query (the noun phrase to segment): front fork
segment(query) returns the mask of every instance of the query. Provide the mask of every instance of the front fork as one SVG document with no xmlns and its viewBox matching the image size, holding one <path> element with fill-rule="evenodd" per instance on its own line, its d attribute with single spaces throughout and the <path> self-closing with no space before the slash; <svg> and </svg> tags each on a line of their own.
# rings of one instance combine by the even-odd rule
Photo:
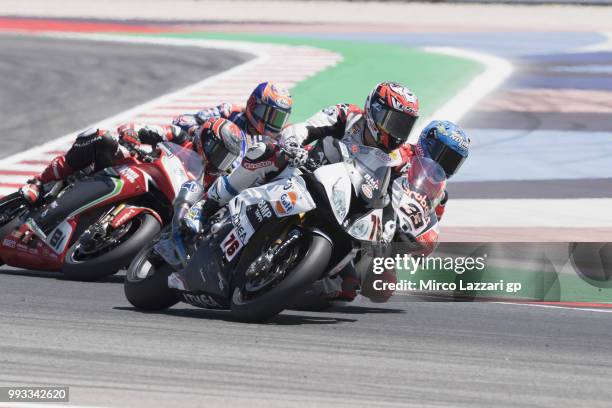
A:
<svg viewBox="0 0 612 408">
<path fill-rule="evenodd" d="M 119 214 L 126 208 L 126 204 L 121 204 L 112 207 L 105 213 L 93 224 L 85 230 L 80 239 L 82 245 L 86 246 L 89 244 L 94 244 L 107 236 L 114 221 Z"/>
</svg>

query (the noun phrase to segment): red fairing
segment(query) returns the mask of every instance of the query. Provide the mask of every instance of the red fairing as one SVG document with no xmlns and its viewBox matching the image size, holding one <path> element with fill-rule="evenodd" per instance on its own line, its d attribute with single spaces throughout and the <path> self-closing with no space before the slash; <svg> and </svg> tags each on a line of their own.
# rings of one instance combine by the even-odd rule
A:
<svg viewBox="0 0 612 408">
<path fill-rule="evenodd" d="M 420 243 L 422 247 L 422 253 L 425 257 L 433 252 L 437 245 L 439 234 L 436 228 L 432 228 L 427 231 L 416 238 L 416 241 Z"/>
<path fill-rule="evenodd" d="M 142 207 L 128 206 L 122 210 L 116 215 L 111 223 L 112 228 L 117 228 L 122 225 L 126 223 L 140 214 L 144 212 L 150 213 L 152 215 L 163 225 L 163 222 L 158 213 L 151 209 L 146 207 Z"/>
<path fill-rule="evenodd" d="M 441 204 L 440 204 L 436 207 L 435 212 L 438 220 L 439 222 L 442 218 L 445 211 L 445 205 Z"/>
<path fill-rule="evenodd" d="M 61 245 L 61 253 L 56 253 L 54 249 L 45 241 L 40 240 L 33 232 L 28 225 L 24 224 L 6 236 L 2 241 L 0 245 L 0 259 L 8 265 L 29 269 L 42 270 L 50 270 L 55 271 L 61 269 L 65 255 L 71 245 L 67 245 L 71 240 L 78 221 L 78 216 L 68 221 L 70 228 L 70 233 L 63 237 L 61 243 L 55 245 Z M 54 244 L 53 235 L 47 239 Z"/>
</svg>

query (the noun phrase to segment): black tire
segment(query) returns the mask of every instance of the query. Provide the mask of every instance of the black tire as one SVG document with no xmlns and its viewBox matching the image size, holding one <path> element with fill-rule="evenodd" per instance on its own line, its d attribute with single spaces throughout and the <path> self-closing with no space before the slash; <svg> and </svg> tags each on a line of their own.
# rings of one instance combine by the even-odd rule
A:
<svg viewBox="0 0 612 408">
<path fill-rule="evenodd" d="M 309 240 L 308 248 L 302 259 L 298 263 L 278 285 L 259 296 L 246 300 L 242 299 L 239 288 L 234 286 L 231 301 L 231 313 L 238 320 L 248 322 L 259 322 L 264 321 L 276 315 L 286 308 L 291 306 L 294 301 L 306 288 L 320 277 L 328 263 L 332 253 L 332 244 L 325 238 L 317 234 L 307 233 L 304 238 Z M 243 258 L 239 264 L 236 272 L 238 277 L 242 277 L 255 257 L 251 255 Z"/>
<path fill-rule="evenodd" d="M 179 296 L 177 292 L 168 288 L 167 281 L 168 276 L 172 273 L 172 269 L 169 265 L 162 261 L 155 262 L 150 259 L 152 247 L 150 243 L 138 253 L 128 269 L 124 283 L 124 290 L 127 300 L 137 309 L 152 311 L 157 311 L 166 309 L 174 305 L 180 301 Z M 151 269 L 145 278 L 139 278 L 138 273 L 147 263 Z"/>
<path fill-rule="evenodd" d="M 72 245 L 66 254 L 62 271 L 65 278 L 73 280 L 88 281 L 94 281 L 114 274 L 120 269 L 129 264 L 145 243 L 152 241 L 162 228 L 159 222 L 153 215 L 146 213 L 141 213 L 136 219 L 140 220 L 140 224 L 137 228 L 127 239 L 111 250 L 97 257 L 81 261 L 74 259 L 74 254 L 79 244 L 78 240 Z"/>
<path fill-rule="evenodd" d="M 20 225 L 20 221 L 19 216 L 27 209 L 27 205 L 24 199 L 18 193 L 14 193 L 0 199 L 0 216 L 6 211 L 17 211 L 17 215 L 1 224 L 0 225 L 0 243 L 7 234 L 16 228 Z M 1 267 L 4 263 L 0 258 L 0 265 Z M 23 211 L 20 211 L 19 208 L 23 208 Z"/>
</svg>

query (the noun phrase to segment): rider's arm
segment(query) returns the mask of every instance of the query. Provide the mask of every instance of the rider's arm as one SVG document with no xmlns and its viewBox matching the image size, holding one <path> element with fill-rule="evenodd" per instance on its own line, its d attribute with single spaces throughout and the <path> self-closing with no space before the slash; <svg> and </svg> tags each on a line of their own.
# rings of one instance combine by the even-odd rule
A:
<svg viewBox="0 0 612 408">
<path fill-rule="evenodd" d="M 220 207 L 228 202 L 241 191 L 272 177 L 284 166 L 280 161 L 284 160 L 279 151 L 278 145 L 268 138 L 263 138 L 250 144 L 240 165 L 227 176 L 222 176 L 217 178 L 207 191 L 207 201 L 202 210 L 203 216 L 209 216 L 216 212 Z"/>
<path fill-rule="evenodd" d="M 169 141 L 181 145 L 191 140 L 191 136 L 179 126 L 175 125 L 150 125 L 139 123 L 125 123 L 118 126 L 117 130 L 121 138 L 128 139 L 132 139 L 136 142 L 152 145 L 165 141 Z"/>
<path fill-rule="evenodd" d="M 205 108 L 195 114 L 194 116 L 199 125 L 205 122 L 210 119 L 217 119 L 221 118 L 231 120 L 233 120 L 237 114 L 244 112 L 244 107 L 228 103 L 223 103 L 215 107 Z"/>
<path fill-rule="evenodd" d="M 340 139 L 344 136 L 348 115 L 351 113 L 360 113 L 361 111 L 357 106 L 349 104 L 338 104 L 326 108 L 318 112 L 310 118 L 307 121 L 289 126 L 283 130 L 282 137 L 283 141 L 294 137 L 301 145 L 305 145 L 328 136 L 332 136 Z"/>
</svg>

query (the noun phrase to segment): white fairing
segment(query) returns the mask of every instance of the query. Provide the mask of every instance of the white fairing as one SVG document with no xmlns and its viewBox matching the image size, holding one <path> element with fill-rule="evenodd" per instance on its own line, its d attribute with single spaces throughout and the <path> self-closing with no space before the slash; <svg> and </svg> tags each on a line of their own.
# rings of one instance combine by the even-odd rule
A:
<svg viewBox="0 0 612 408">
<path fill-rule="evenodd" d="M 400 177 L 393 182 L 392 191 L 392 205 L 398 218 L 398 226 L 402 232 L 417 237 L 427 229 L 430 222 L 430 210 L 425 196 L 410 190 L 404 188 L 406 179 L 405 177 Z"/>
<path fill-rule="evenodd" d="M 254 232 L 254 228 L 249 220 L 246 212 L 248 207 L 257 204 L 259 217 L 270 218 L 273 212 L 277 217 L 286 217 L 310 211 L 316 207 L 315 203 L 306 188 L 304 180 L 298 175 L 294 174 L 290 178 L 282 179 L 257 187 L 246 189 L 228 203 L 228 207 L 232 223 L 234 227 L 221 245 L 227 260 L 231 260 L 243 246 L 247 243 Z M 240 243 L 234 243 L 232 239 L 237 239 Z"/>
<path fill-rule="evenodd" d="M 314 173 L 317 180 L 323 184 L 335 216 L 341 226 L 348 213 L 351 197 L 352 185 L 344 163 L 337 163 L 318 168 Z"/>
<path fill-rule="evenodd" d="M 185 170 L 184 166 L 180 159 L 174 155 L 171 155 L 162 157 L 162 162 L 163 166 L 169 177 L 173 189 L 176 197 L 182 185 L 187 181 L 192 180 L 187 174 Z"/>
</svg>

